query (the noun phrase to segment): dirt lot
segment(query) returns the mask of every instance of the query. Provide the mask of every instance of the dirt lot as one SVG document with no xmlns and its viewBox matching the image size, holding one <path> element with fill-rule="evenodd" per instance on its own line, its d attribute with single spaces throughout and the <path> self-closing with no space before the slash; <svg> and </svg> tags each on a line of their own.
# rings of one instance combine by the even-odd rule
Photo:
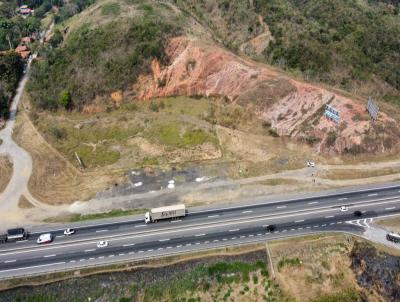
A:
<svg viewBox="0 0 400 302">
<path fill-rule="evenodd" d="M 388 218 L 377 220 L 376 223 L 377 224 L 386 228 L 391 231 L 397 232 L 400 233 L 400 218 L 398 217 L 394 217 L 396 218 Z"/>
<path fill-rule="evenodd" d="M 7 157 L 1 157 L 0 155 L 0 193 L 4 191 L 7 185 L 11 178 L 13 169 L 13 165 L 12 164 Z"/>
</svg>

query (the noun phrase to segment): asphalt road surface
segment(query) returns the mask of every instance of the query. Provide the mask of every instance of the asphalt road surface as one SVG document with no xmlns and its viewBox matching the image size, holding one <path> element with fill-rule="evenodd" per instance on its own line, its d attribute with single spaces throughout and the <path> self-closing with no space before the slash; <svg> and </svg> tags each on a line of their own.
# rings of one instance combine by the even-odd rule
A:
<svg viewBox="0 0 400 302">
<path fill-rule="evenodd" d="M 189 209 L 186 217 L 178 220 L 160 222 L 146 225 L 142 218 L 108 223 L 97 222 L 76 227 L 76 235 L 63 236 L 63 229 L 49 230 L 31 233 L 28 240 L 19 242 L 11 242 L 0 245 L 0 279 L 104 264 L 162 256 L 238 244 L 261 241 L 320 232 L 335 231 L 362 234 L 375 217 L 400 214 L 400 185 L 382 188 L 274 202 L 235 206 L 194 212 Z M 56 237 L 53 243 L 44 245 L 37 245 L 36 240 L 39 234 L 50 230 Z M 98 248 L 96 243 L 101 240 L 108 240 L 108 247 Z M 339 208 L 344 205 L 348 207 L 348 211 L 342 212 Z M 356 217 L 354 211 L 362 211 L 362 216 Z M 274 224 L 273 232 L 267 227 Z"/>
</svg>

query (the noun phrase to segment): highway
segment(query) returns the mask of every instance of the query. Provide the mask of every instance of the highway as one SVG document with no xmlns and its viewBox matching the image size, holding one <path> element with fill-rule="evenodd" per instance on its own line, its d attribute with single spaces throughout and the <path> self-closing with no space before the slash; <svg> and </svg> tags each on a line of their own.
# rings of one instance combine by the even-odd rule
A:
<svg viewBox="0 0 400 302">
<path fill-rule="evenodd" d="M 292 199 L 245 205 L 234 205 L 206 210 L 194 211 L 189 208 L 187 216 L 180 220 L 160 222 L 146 225 L 141 217 L 113 223 L 92 222 L 93 224 L 76 227 L 77 234 L 69 236 L 63 236 L 63 229 L 43 229 L 43 231 L 50 231 L 57 236 L 52 244 L 36 245 L 36 239 L 41 232 L 33 232 L 27 241 L 7 243 L 0 245 L 0 278 L 4 278 L 91 266 L 131 260 L 135 260 L 214 248 L 231 245 L 262 241 L 319 232 L 338 231 L 362 234 L 364 229 L 375 217 L 400 214 L 400 186 L 392 186 L 384 188 L 374 189 L 296 199 Z M 109 247 L 98 248 L 96 244 L 98 240 L 108 240 Z M 339 210 L 344 204 L 349 208 L 345 213 Z M 362 211 L 362 217 L 356 217 L 353 211 Z M 269 230 L 268 225 L 275 225 L 273 232 Z"/>
</svg>

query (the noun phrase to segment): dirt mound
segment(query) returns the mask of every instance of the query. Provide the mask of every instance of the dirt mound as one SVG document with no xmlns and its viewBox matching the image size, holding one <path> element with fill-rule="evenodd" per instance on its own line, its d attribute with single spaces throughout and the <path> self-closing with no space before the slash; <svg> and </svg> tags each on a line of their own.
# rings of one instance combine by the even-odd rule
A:
<svg viewBox="0 0 400 302">
<path fill-rule="evenodd" d="M 382 152 L 395 147 L 400 139 L 400 131 L 396 122 L 385 114 L 381 113 L 377 122 L 372 123 L 365 109 L 365 104 L 353 99 L 348 98 L 315 85 L 305 83 L 294 80 L 266 66 L 239 57 L 220 47 L 199 40 L 186 37 L 178 37 L 170 40 L 169 44 L 166 49 L 170 64 L 162 68 L 156 60 L 152 62 L 153 76 L 141 76 L 134 90 L 139 91 L 139 99 L 145 100 L 160 97 L 184 95 L 193 96 L 221 97 L 238 104 L 253 109 L 257 117 L 265 121 L 266 125 L 270 126 L 272 131 L 281 136 L 290 136 L 316 146 L 319 151 L 324 153 L 333 152 L 341 153 Z M 339 111 L 342 121 L 338 124 L 324 117 L 325 104 L 329 104 Z"/>
</svg>

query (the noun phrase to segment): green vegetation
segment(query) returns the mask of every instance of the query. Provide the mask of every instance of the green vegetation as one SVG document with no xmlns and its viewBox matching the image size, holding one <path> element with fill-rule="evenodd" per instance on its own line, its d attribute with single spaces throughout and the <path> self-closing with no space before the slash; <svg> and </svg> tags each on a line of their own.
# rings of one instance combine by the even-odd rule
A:
<svg viewBox="0 0 400 302">
<path fill-rule="evenodd" d="M 32 65 L 31 76 L 27 87 L 32 97 L 33 104 L 40 109 L 56 109 L 59 105 L 57 101 L 60 92 L 66 90 L 70 92 L 73 107 L 79 109 L 99 96 L 107 97 L 113 91 L 130 87 L 134 84 L 139 74 L 149 72 L 150 60 L 157 58 L 161 63 L 165 63 L 164 45 L 169 36 L 179 34 L 176 24 L 159 17 L 155 14 L 145 14 L 144 16 L 123 21 L 115 20 L 105 25 L 94 29 L 87 24 L 82 25 L 79 29 L 71 33 L 57 49 L 43 49 L 41 53 L 45 60 L 37 61 Z M 115 11 L 115 7 L 103 6 L 106 12 Z"/>
<path fill-rule="evenodd" d="M 349 289 L 347 290 L 339 293 L 323 295 L 317 298 L 312 300 L 312 302 L 340 302 L 344 301 L 349 302 L 357 302 L 362 301 L 362 300 L 356 289 Z"/>
<path fill-rule="evenodd" d="M 7 118 L 9 113 L 9 105 L 17 87 L 19 79 L 21 78 L 23 71 L 23 63 L 20 56 L 14 52 L 7 52 L 0 55 L 0 114 L 0 118 Z"/>
<path fill-rule="evenodd" d="M 65 2 L 63 1 L 59 12 L 55 17 L 55 21 L 56 23 L 60 23 L 64 21 L 78 13 L 82 11 L 89 6 L 94 3 L 95 3 L 96 0 L 70 0 Z"/>
<path fill-rule="evenodd" d="M 302 262 L 299 258 L 285 258 L 285 257 L 279 261 L 277 266 L 278 270 L 279 271 L 283 270 L 281 269 L 287 266 L 299 266 L 303 263 Z"/>
<path fill-rule="evenodd" d="M 102 15 L 107 16 L 109 15 L 118 16 L 120 13 L 121 8 L 119 3 L 108 3 L 104 5 L 103 5 L 101 9 L 101 11 Z"/>
<path fill-rule="evenodd" d="M 273 63 L 289 69 L 297 69 L 312 78 L 348 88 L 356 81 L 368 81 L 375 75 L 400 90 L 400 55 L 398 51 L 400 47 L 400 18 L 398 14 L 398 9 L 376 2 L 357 2 L 346 0 L 313 0 L 309 1 L 285 0 L 277 0 L 269 1 L 255 0 L 256 11 L 263 15 L 275 39 L 268 49 L 265 54 Z M 333 72 L 340 70 L 340 76 Z"/>
</svg>

